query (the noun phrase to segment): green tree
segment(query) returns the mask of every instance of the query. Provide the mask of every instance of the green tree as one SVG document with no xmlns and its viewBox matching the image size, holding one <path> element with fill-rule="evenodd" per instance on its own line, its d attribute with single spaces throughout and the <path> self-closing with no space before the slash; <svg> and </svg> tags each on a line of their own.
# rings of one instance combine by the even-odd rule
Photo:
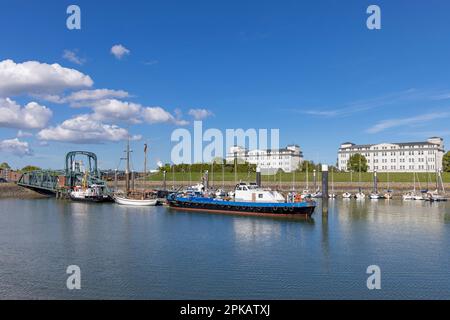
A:
<svg viewBox="0 0 450 320">
<path fill-rule="evenodd" d="M 316 168 L 314 167 L 316 166 L 313 161 L 305 160 L 299 165 L 299 170 L 302 172 L 306 172 L 308 168 L 308 171 L 311 172 Z"/>
<path fill-rule="evenodd" d="M 28 165 L 29 166 L 25 166 L 24 169 L 23 167 L 21 171 L 24 172 L 28 172 L 33 171 L 40 170 L 42 169 L 36 166 Z"/>
<path fill-rule="evenodd" d="M 352 155 L 349 160 L 347 165 L 347 169 L 355 172 L 359 172 L 359 171 L 363 172 L 367 172 L 368 170 L 367 159 L 362 155 L 357 153 L 357 154 Z"/>
<path fill-rule="evenodd" d="M 8 163 L 4 162 L 0 164 L 0 169 L 11 169 Z"/>
<path fill-rule="evenodd" d="M 449 151 L 444 155 L 443 160 L 443 171 L 446 172 L 450 172 L 450 151 Z"/>
</svg>

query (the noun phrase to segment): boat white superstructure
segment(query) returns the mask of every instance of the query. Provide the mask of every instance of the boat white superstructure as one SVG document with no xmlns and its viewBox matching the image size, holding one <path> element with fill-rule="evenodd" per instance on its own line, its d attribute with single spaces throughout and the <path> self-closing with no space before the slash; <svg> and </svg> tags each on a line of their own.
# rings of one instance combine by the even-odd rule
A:
<svg viewBox="0 0 450 320">
<path fill-rule="evenodd" d="M 234 194 L 234 201 L 253 202 L 286 202 L 285 198 L 280 192 L 269 189 L 264 189 L 256 185 L 243 183 L 239 183 L 236 187 Z"/>
</svg>

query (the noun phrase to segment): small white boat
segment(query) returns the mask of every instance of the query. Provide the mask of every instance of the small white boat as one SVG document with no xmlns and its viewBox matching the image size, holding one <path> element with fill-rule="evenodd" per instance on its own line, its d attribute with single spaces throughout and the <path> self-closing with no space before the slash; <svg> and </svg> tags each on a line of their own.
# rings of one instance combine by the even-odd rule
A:
<svg viewBox="0 0 450 320">
<path fill-rule="evenodd" d="M 347 192 L 346 192 L 342 194 L 342 196 L 344 199 L 348 199 L 352 198 L 353 195 L 351 193 Z"/>
<path fill-rule="evenodd" d="M 424 199 L 424 200 L 433 202 L 434 201 L 438 202 L 439 201 L 447 201 L 447 200 L 443 195 L 439 194 L 439 192 L 437 189 L 436 191 L 427 193 L 427 194 Z"/>
<path fill-rule="evenodd" d="M 365 199 L 366 196 L 365 195 L 363 192 L 359 192 L 355 194 L 355 198 L 358 199 Z"/>
<path fill-rule="evenodd" d="M 370 199 L 377 200 L 383 197 L 379 194 L 377 193 L 372 193 L 369 195 Z"/>
<path fill-rule="evenodd" d="M 117 196 L 114 196 L 114 201 L 119 204 L 121 205 L 138 206 L 154 206 L 156 205 L 158 200 L 156 199 L 132 199 L 119 196 L 115 195 Z"/>
<path fill-rule="evenodd" d="M 402 196 L 403 201 L 404 200 L 415 200 L 416 195 L 414 193 L 410 192 L 407 193 Z"/>
<path fill-rule="evenodd" d="M 421 194 L 419 195 L 415 195 L 413 196 L 413 200 L 425 200 L 424 196 Z"/>
<path fill-rule="evenodd" d="M 332 194 L 329 194 L 329 198 L 332 199 L 338 198 L 336 197 L 338 196 L 334 193 L 330 193 Z"/>
<path fill-rule="evenodd" d="M 392 196 L 392 192 L 388 192 L 384 194 L 384 198 L 388 200 L 392 199 L 393 195 Z"/>
<path fill-rule="evenodd" d="M 311 198 L 322 198 L 323 195 L 321 191 L 318 191 L 316 192 L 312 194 L 311 193 Z"/>
</svg>

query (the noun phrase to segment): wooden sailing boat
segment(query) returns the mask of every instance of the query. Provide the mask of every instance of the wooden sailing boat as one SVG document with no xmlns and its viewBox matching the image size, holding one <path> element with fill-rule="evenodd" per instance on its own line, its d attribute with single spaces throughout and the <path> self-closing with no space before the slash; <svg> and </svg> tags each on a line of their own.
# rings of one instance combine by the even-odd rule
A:
<svg viewBox="0 0 450 320">
<path fill-rule="evenodd" d="M 124 196 L 117 194 L 114 195 L 114 201 L 120 205 L 139 206 L 155 206 L 158 201 L 156 197 L 152 198 L 149 198 L 150 195 L 153 195 L 153 193 L 142 191 L 131 190 L 130 185 L 130 141 L 129 138 L 127 142 L 126 157 L 126 169 L 125 173 L 126 179 L 126 192 Z M 144 151 L 145 155 L 144 166 L 146 172 L 146 162 L 147 148 L 147 144 L 145 144 Z M 133 178 L 133 188 L 134 186 L 134 175 Z"/>
</svg>

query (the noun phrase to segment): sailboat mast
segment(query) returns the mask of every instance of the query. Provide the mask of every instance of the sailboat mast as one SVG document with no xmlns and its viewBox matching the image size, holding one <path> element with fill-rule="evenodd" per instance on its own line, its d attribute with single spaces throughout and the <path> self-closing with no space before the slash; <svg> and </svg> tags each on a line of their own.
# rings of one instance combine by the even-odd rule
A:
<svg viewBox="0 0 450 320">
<path fill-rule="evenodd" d="M 359 191 L 360 193 L 362 188 L 361 187 L 361 155 L 359 155 Z"/>
<path fill-rule="evenodd" d="M 389 170 L 387 173 L 387 187 L 389 193 L 390 187 L 390 181 Z"/>
<path fill-rule="evenodd" d="M 147 173 L 147 143 L 145 143 L 144 146 L 144 177 L 146 177 Z"/>
<path fill-rule="evenodd" d="M 438 177 L 438 167 L 437 162 L 438 164 L 437 159 L 437 152 L 435 152 L 435 168 L 436 184 L 436 190 L 439 190 Z"/>
<path fill-rule="evenodd" d="M 147 176 L 147 152 L 148 146 L 146 142 L 144 145 L 144 185 L 146 184 Z"/>
<path fill-rule="evenodd" d="M 308 173 L 309 162 L 307 162 L 306 165 L 306 190 L 309 190 L 309 171 Z"/>
<path fill-rule="evenodd" d="M 129 178 L 130 170 L 130 140 L 129 137 L 127 141 L 126 156 L 126 170 L 125 174 L 126 178 L 126 193 L 128 194 L 130 190 L 130 176 Z"/>
<path fill-rule="evenodd" d="M 332 166 L 331 171 L 332 188 L 332 194 L 334 194 L 334 169 Z"/>
</svg>

